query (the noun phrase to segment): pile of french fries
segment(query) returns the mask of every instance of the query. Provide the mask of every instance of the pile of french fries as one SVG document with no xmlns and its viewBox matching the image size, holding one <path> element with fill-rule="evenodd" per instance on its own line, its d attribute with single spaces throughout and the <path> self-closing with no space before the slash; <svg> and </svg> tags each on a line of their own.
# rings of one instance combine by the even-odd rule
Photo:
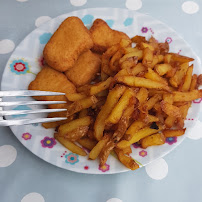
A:
<svg viewBox="0 0 202 202">
<path fill-rule="evenodd" d="M 44 128 L 57 127 L 55 138 L 68 149 L 75 153 L 83 156 L 87 155 L 85 148 L 89 150 L 89 159 L 93 160 L 99 158 L 101 167 L 105 164 L 111 152 L 115 152 L 120 162 L 133 171 L 140 166 L 129 156 L 132 152 L 131 145 L 137 143 L 144 149 L 151 146 L 164 144 L 167 137 L 181 136 L 185 133 L 184 122 L 192 101 L 202 97 L 202 90 L 198 90 L 198 86 L 201 82 L 202 78 L 196 74 L 192 75 L 193 69 L 193 65 L 188 64 L 195 59 L 169 52 L 169 47 L 168 43 L 159 43 L 152 37 L 148 40 L 141 36 L 136 36 L 129 40 L 123 40 L 118 44 L 111 47 L 102 55 L 102 65 L 100 74 L 95 78 L 94 83 L 77 88 L 77 93 L 65 96 L 72 102 L 67 109 L 67 121 L 43 124 Z M 64 112 L 60 112 L 62 117 Z"/>
</svg>

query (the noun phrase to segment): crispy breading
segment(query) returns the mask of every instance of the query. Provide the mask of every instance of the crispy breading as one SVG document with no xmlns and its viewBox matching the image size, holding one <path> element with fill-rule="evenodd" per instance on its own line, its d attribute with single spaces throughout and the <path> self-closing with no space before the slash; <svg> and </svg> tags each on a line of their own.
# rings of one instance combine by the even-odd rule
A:
<svg viewBox="0 0 202 202">
<path fill-rule="evenodd" d="M 105 52 L 108 48 L 120 42 L 122 40 L 120 39 L 125 39 L 130 40 L 130 38 L 124 33 L 119 31 L 113 30 L 109 27 L 107 23 L 101 19 L 96 19 L 93 24 L 91 28 L 90 27 L 90 31 L 94 44 L 92 50 L 96 52 L 101 53 Z"/>
<path fill-rule="evenodd" d="M 45 60 L 46 61 L 48 65 L 57 70 L 63 72 L 67 70 L 73 66 L 81 53 L 88 50 L 93 47 L 93 42 L 90 35 L 88 30 L 84 25 L 82 21 L 77 17 L 69 17 L 65 20 L 64 20 L 57 30 L 55 32 L 49 41 L 46 45 L 43 52 Z"/>
<path fill-rule="evenodd" d="M 31 90 L 51 91 L 56 92 L 63 92 L 67 94 L 70 93 L 74 93 L 76 92 L 76 88 L 75 87 L 67 78 L 64 74 L 53 69 L 47 66 L 45 66 L 37 75 L 35 79 L 29 85 L 28 89 Z M 66 97 L 64 96 L 35 96 L 34 98 L 38 100 L 53 101 L 67 101 L 67 104 L 55 104 L 49 105 L 49 108 L 65 108 L 68 106 L 68 102 Z"/>
<path fill-rule="evenodd" d="M 76 86 L 81 86 L 90 83 L 92 80 L 100 70 L 101 61 L 100 57 L 96 54 L 93 53 L 89 50 L 80 55 L 77 61 L 73 67 L 69 70 L 66 71 L 65 74 L 70 81 Z"/>
</svg>

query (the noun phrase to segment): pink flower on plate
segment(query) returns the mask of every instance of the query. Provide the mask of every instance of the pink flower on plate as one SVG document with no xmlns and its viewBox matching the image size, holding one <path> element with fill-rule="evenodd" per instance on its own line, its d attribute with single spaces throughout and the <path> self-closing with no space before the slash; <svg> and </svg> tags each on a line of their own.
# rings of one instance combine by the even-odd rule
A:
<svg viewBox="0 0 202 202">
<path fill-rule="evenodd" d="M 24 133 L 23 132 L 22 137 L 24 140 L 28 140 L 31 139 L 32 135 L 29 133 Z"/>
<path fill-rule="evenodd" d="M 172 41 L 172 38 L 171 37 L 167 37 L 165 40 L 165 43 L 166 41 L 169 45 Z"/>
<path fill-rule="evenodd" d="M 166 141 L 165 142 L 169 144 L 170 145 L 171 145 L 177 142 L 177 137 L 170 137 L 166 138 Z"/>
<path fill-rule="evenodd" d="M 143 157 L 147 156 L 147 151 L 143 150 L 142 149 L 139 153 L 139 155 Z"/>
<path fill-rule="evenodd" d="M 202 98 L 200 98 L 195 100 L 192 102 L 198 104 L 202 102 Z"/>
<path fill-rule="evenodd" d="M 54 138 L 51 138 L 46 136 L 42 141 L 41 139 L 41 143 L 42 147 L 47 148 L 45 147 L 52 148 L 53 148 L 54 145 L 56 145 L 56 142 Z"/>
<path fill-rule="evenodd" d="M 101 166 L 99 166 L 99 170 L 102 170 L 100 171 L 105 172 L 109 170 L 110 169 L 110 165 L 109 165 L 105 163 L 105 165 Z"/>
<path fill-rule="evenodd" d="M 143 33 L 147 33 L 148 32 L 148 28 L 146 27 L 142 27 L 141 32 Z"/>
</svg>

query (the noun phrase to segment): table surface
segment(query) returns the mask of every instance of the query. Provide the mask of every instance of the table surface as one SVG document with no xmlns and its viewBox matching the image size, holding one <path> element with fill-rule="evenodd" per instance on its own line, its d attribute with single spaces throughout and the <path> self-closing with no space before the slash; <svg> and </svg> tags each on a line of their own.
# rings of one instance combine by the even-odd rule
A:
<svg viewBox="0 0 202 202">
<path fill-rule="evenodd" d="M 201 170 L 202 162 L 201 154 L 202 150 L 202 137 L 201 133 L 202 125 L 202 112 L 195 128 L 189 136 L 185 138 L 184 142 L 168 155 L 134 172 L 130 171 L 125 173 L 109 175 L 98 175 L 80 174 L 65 170 L 49 164 L 39 158 L 26 149 L 16 138 L 8 127 L 0 127 L 0 202 L 15 202 L 19 201 L 24 202 L 61 202 L 65 201 L 72 202 L 128 202 L 139 201 L 144 202 L 153 201 L 158 202 L 162 201 L 167 202 L 188 202 L 192 201 L 197 202 L 202 201 L 202 174 Z M 147 14 L 160 20 L 177 31 L 191 46 L 200 59 L 202 59 L 202 29 L 201 25 L 202 11 L 202 2 L 199 0 L 192 1 L 178 0 L 143 0 L 104 0 L 100 1 L 90 0 L 37 0 L 33 1 L 29 0 L 0 0 L 0 75 L 2 75 L 6 64 L 15 47 L 17 47 L 21 40 L 39 25 L 47 20 L 62 14 L 76 10 L 85 8 L 110 7 L 125 8 Z"/>
</svg>

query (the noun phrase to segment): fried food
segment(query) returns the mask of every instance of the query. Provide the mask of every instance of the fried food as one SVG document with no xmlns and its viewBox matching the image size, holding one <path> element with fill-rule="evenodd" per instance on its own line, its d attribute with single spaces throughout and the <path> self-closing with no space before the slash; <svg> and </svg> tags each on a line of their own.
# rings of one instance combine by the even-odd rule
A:
<svg viewBox="0 0 202 202">
<path fill-rule="evenodd" d="M 56 92 L 63 92 L 67 94 L 75 93 L 76 91 L 76 89 L 74 85 L 68 80 L 64 74 L 53 69 L 47 66 L 45 66 L 37 75 L 35 79 L 29 84 L 28 89 L 31 90 L 49 91 Z M 38 100 L 51 101 L 66 101 L 67 103 L 67 104 L 54 104 L 48 105 L 50 109 L 51 108 L 67 108 L 68 104 L 68 100 L 67 99 L 65 96 L 35 96 L 34 98 Z"/>
<path fill-rule="evenodd" d="M 130 39 L 125 33 L 111 29 L 105 21 L 101 19 L 96 19 L 90 29 L 91 36 L 94 43 L 92 50 L 96 52 L 101 53 L 105 52 L 108 48 L 120 42 L 122 38 L 123 39 L 127 39 L 130 40 Z"/>
<path fill-rule="evenodd" d="M 65 72 L 65 74 L 70 81 L 76 86 L 81 86 L 83 85 L 88 84 L 94 79 L 96 75 L 100 70 L 101 61 L 100 57 L 96 54 L 93 53 L 89 50 L 81 54 L 73 67 Z"/>
<path fill-rule="evenodd" d="M 84 25 L 82 21 L 77 17 L 68 17 L 67 20 L 66 18 L 55 32 L 49 41 L 46 45 L 43 52 L 44 58 L 47 64 L 53 68 L 59 71 L 64 72 L 68 70 L 69 68 L 73 67 L 78 58 L 80 54 L 88 50 L 93 47 L 93 42 L 90 35 L 88 30 Z"/>
</svg>

